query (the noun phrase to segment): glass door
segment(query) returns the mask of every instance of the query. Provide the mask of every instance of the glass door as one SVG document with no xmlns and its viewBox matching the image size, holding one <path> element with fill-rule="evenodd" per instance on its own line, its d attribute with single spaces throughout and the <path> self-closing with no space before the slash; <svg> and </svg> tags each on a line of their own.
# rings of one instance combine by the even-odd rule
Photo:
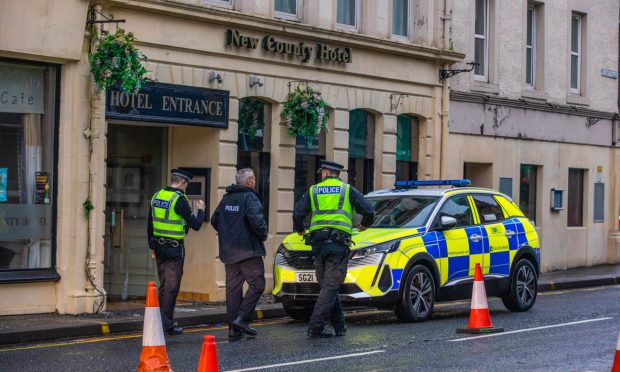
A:
<svg viewBox="0 0 620 372">
<path fill-rule="evenodd" d="M 105 288 L 110 298 L 125 299 L 145 296 L 147 283 L 152 280 L 157 281 L 156 262 L 151 258 L 147 240 L 147 230 L 149 203 L 153 194 L 167 184 L 167 128 L 157 127 L 120 125 L 110 124 L 108 130 L 107 174 L 105 252 Z"/>
</svg>

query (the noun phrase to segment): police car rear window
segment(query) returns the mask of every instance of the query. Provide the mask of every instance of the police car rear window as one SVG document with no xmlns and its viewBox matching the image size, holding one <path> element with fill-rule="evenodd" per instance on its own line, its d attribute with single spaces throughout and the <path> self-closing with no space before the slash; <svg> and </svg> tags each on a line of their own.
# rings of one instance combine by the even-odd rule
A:
<svg viewBox="0 0 620 372">
<path fill-rule="evenodd" d="M 385 197 L 377 197 L 369 198 L 368 200 L 372 206 L 375 213 L 375 220 L 371 227 L 380 228 L 408 228 L 424 226 L 440 197 L 424 196 L 387 196 Z"/>
</svg>

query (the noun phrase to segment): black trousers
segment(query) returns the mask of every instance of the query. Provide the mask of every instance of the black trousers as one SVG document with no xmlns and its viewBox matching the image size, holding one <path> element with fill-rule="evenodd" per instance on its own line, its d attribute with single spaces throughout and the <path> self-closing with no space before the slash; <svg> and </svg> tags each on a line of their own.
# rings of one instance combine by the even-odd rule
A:
<svg viewBox="0 0 620 372">
<path fill-rule="evenodd" d="M 321 288 L 319 295 L 309 322 L 310 329 L 319 331 L 323 329 L 329 321 L 336 330 L 345 328 L 345 320 L 344 315 L 339 297 L 339 290 L 346 277 L 348 261 L 349 249 L 344 245 L 337 243 L 330 242 L 313 244 L 312 249 L 315 261 L 315 267 L 317 278 Z"/>
<path fill-rule="evenodd" d="M 160 284 L 158 294 L 162 323 L 164 331 L 168 330 L 173 327 L 173 317 L 177 296 L 180 288 L 181 280 L 183 275 L 184 255 L 184 248 L 183 244 L 176 247 L 158 244 L 156 248 L 156 255 L 158 275 Z"/>
<path fill-rule="evenodd" d="M 259 299 L 263 293 L 265 288 L 264 265 L 262 257 L 253 257 L 237 263 L 225 265 L 226 277 L 226 292 L 227 314 L 229 325 L 239 316 L 248 321 L 252 320 L 252 317 Z M 249 287 L 244 298 L 243 293 L 243 287 L 244 281 L 248 283 Z"/>
</svg>

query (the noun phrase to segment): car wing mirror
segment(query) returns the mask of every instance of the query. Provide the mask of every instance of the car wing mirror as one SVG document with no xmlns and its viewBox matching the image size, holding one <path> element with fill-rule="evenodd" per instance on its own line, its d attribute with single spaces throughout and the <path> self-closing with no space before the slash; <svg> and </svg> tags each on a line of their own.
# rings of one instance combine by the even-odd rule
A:
<svg viewBox="0 0 620 372">
<path fill-rule="evenodd" d="M 440 224 L 441 230 L 448 230 L 453 228 L 457 226 L 457 221 L 454 217 L 446 216 L 442 216 L 440 220 Z"/>
</svg>

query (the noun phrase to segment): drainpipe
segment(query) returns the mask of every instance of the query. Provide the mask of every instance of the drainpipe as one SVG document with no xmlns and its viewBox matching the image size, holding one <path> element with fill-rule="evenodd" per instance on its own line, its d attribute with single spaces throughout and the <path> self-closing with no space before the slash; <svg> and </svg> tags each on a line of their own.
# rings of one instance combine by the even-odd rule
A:
<svg viewBox="0 0 620 372">
<path fill-rule="evenodd" d="M 444 79 L 442 82 L 442 98 L 441 121 L 440 162 L 440 169 L 439 173 L 440 179 L 446 179 L 446 165 L 445 167 L 446 158 L 445 150 L 447 147 L 448 124 L 449 116 L 449 100 L 450 98 L 449 79 Z M 451 19 L 452 9 L 451 0 L 444 0 L 444 5 L 443 14 L 441 18 L 443 25 L 443 49 L 446 50 L 450 49 L 451 39 L 450 35 L 451 31 Z M 450 67 L 449 63 L 443 63 L 443 69 L 447 69 Z"/>
</svg>

